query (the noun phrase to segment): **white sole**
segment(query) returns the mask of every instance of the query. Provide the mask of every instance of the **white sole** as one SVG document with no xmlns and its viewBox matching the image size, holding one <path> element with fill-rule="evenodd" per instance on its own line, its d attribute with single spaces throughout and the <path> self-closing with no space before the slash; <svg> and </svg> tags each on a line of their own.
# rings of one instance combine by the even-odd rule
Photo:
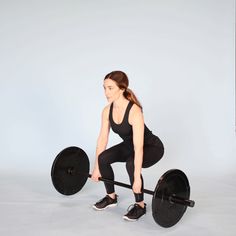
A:
<svg viewBox="0 0 236 236">
<path fill-rule="evenodd" d="M 126 216 L 123 216 L 123 219 L 131 222 L 135 222 L 140 219 L 140 218 L 146 214 L 146 213 L 137 219 L 131 219 Z"/>
<path fill-rule="evenodd" d="M 123 219 L 131 222 L 135 222 L 139 219 L 131 219 L 126 216 L 123 216 Z"/>
<path fill-rule="evenodd" d="M 94 205 L 92 206 L 93 208 L 94 209 L 98 211 L 100 211 L 104 210 L 108 208 L 111 208 L 117 206 L 117 203 L 113 203 L 115 204 L 111 204 L 103 208 L 98 208 Z"/>
</svg>

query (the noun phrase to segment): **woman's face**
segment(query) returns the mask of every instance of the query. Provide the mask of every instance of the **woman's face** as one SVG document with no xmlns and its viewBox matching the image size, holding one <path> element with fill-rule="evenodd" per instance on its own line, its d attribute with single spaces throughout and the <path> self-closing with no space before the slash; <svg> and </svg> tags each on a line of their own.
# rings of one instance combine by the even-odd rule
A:
<svg viewBox="0 0 236 236">
<path fill-rule="evenodd" d="M 103 86 L 104 88 L 105 95 L 109 103 L 113 102 L 119 98 L 119 97 L 123 95 L 123 90 L 120 89 L 113 80 L 109 79 L 105 79 L 104 82 Z"/>
</svg>

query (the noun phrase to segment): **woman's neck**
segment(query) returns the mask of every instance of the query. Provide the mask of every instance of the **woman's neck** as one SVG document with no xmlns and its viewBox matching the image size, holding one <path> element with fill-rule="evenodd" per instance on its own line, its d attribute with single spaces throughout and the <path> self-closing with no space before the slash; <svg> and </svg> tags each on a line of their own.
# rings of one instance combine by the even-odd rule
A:
<svg viewBox="0 0 236 236">
<path fill-rule="evenodd" d="M 127 105 L 129 101 L 123 96 L 119 98 L 113 102 L 113 106 L 114 108 L 120 110 L 118 109 L 122 109 L 127 106 Z"/>
</svg>

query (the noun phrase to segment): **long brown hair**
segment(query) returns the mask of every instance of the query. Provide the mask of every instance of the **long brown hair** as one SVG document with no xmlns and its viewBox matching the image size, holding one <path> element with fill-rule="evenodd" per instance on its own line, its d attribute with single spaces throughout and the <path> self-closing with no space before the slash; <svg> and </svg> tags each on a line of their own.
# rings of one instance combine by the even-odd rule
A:
<svg viewBox="0 0 236 236">
<path fill-rule="evenodd" d="M 111 72 L 105 76 L 104 80 L 106 79 L 110 79 L 116 82 L 117 86 L 121 89 L 124 89 L 124 93 L 123 94 L 125 98 L 134 103 L 142 109 L 142 107 L 139 101 L 132 90 L 128 88 L 129 84 L 129 81 L 127 76 L 124 72 L 120 71 L 113 71 Z"/>
</svg>

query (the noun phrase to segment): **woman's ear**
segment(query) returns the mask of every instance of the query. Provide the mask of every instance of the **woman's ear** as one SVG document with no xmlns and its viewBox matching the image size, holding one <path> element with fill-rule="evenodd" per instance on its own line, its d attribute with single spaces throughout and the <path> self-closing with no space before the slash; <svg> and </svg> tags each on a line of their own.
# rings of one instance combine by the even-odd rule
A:
<svg viewBox="0 0 236 236">
<path fill-rule="evenodd" d="M 125 91 L 125 89 L 121 89 L 122 93 L 126 92 Z"/>
</svg>

